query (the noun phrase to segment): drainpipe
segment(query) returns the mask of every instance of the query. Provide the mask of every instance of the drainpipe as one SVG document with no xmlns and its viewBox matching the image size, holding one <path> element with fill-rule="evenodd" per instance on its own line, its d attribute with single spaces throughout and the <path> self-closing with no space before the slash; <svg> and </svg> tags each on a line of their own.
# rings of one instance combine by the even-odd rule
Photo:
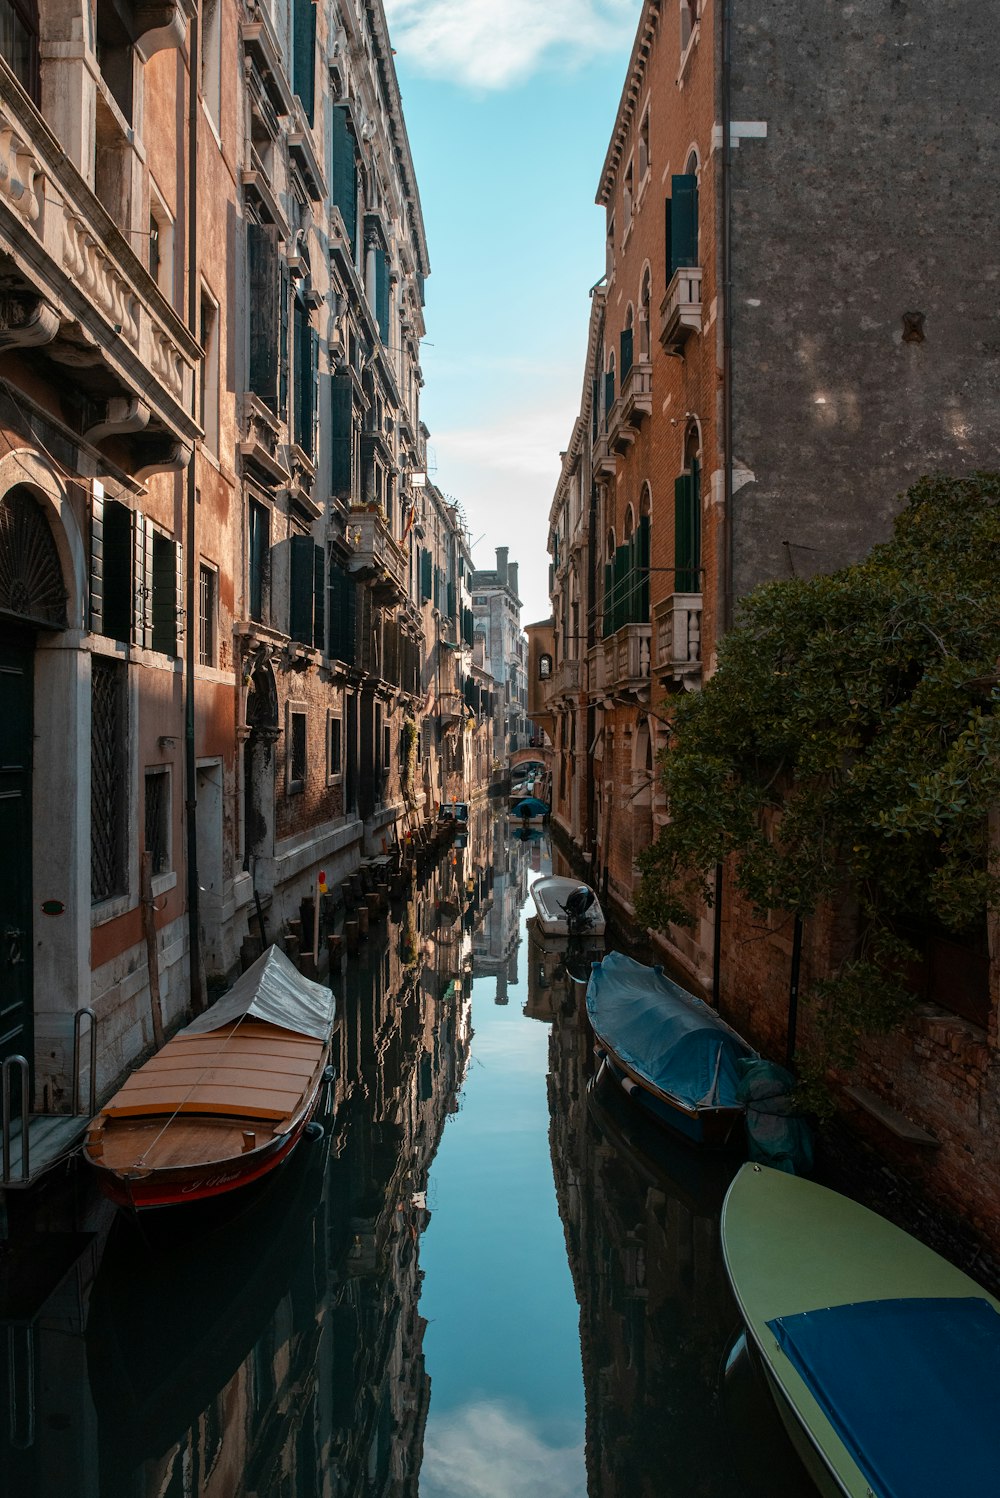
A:
<svg viewBox="0 0 1000 1498">
<path fill-rule="evenodd" d="M 731 135 L 732 113 L 732 0 L 724 0 L 721 18 L 721 114 L 723 139 L 721 185 L 723 316 L 723 523 L 720 614 L 721 634 L 732 628 L 734 578 L 733 555 L 733 403 L 732 380 L 732 147 Z"/>
<path fill-rule="evenodd" d="M 196 443 L 186 474 L 186 532 L 185 731 L 185 786 L 187 901 L 189 945 L 189 977 L 191 1005 L 196 1014 L 205 1008 L 201 979 L 199 899 L 199 881 L 197 863 L 197 792 L 195 726 L 195 674 L 197 643 L 197 623 L 199 616 L 196 515 L 197 495 Z M 189 56 L 188 223 L 188 327 L 193 337 L 200 342 L 200 314 L 198 236 L 198 135 L 199 103 L 198 94 L 201 5 L 191 24 Z"/>
</svg>

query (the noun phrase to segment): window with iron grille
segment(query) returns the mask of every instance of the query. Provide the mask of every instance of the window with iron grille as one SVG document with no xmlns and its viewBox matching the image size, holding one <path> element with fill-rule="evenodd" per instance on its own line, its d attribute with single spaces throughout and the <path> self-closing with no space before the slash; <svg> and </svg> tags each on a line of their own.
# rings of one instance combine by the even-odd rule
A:
<svg viewBox="0 0 1000 1498">
<path fill-rule="evenodd" d="M 125 665 L 95 656 L 92 660 L 91 770 L 91 902 L 96 904 L 127 892 L 127 856 L 126 833 L 128 816 L 127 775 L 127 686 Z"/>
<path fill-rule="evenodd" d="M 288 731 L 287 738 L 288 750 L 287 790 L 290 794 L 302 792 L 305 786 L 307 763 L 307 718 L 305 706 L 289 704 L 288 711 Z"/>
<path fill-rule="evenodd" d="M 216 663 L 216 620 L 217 574 L 213 569 L 201 563 L 199 573 L 199 664 L 213 667 Z"/>
<path fill-rule="evenodd" d="M 146 770 L 144 780 L 144 826 L 145 850 L 150 856 L 153 877 L 166 872 L 171 868 L 170 845 L 170 784 L 169 771 L 165 766 Z"/>
</svg>

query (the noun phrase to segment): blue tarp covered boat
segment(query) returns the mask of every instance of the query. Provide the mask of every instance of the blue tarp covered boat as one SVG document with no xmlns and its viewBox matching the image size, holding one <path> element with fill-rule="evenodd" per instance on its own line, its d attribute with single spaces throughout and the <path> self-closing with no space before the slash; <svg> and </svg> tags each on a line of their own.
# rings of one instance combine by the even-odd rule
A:
<svg viewBox="0 0 1000 1498">
<path fill-rule="evenodd" d="M 618 952 L 613 952 L 594 965 L 587 991 L 588 1018 L 612 1071 L 632 1097 L 661 1122 L 697 1144 L 719 1146 L 741 1137 L 745 1106 L 740 1094 L 742 1060 L 757 1057 L 751 1047 L 709 1006 L 667 978 L 660 967 L 649 968 Z"/>
<path fill-rule="evenodd" d="M 526 797 L 515 804 L 511 809 L 511 816 L 531 820 L 541 819 L 548 816 L 550 809 L 549 804 L 536 797 Z"/>
</svg>

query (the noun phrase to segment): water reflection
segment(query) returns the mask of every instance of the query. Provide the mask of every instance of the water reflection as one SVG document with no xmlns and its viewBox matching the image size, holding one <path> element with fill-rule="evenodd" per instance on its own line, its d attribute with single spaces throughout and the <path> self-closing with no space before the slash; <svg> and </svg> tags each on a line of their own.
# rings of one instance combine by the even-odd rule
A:
<svg viewBox="0 0 1000 1498">
<path fill-rule="evenodd" d="M 309 1141 L 239 1213 L 210 1207 L 169 1234 L 160 1223 L 143 1231 L 95 1195 L 82 1174 L 43 1192 L 32 1224 L 0 1258 L 0 1493 L 32 1498 L 413 1498 L 567 1498 L 678 1494 L 741 1498 L 755 1491 L 726 1442 L 732 1423 L 716 1396 L 719 1369 L 737 1323 L 718 1261 L 717 1218 L 725 1172 L 665 1140 L 615 1093 L 587 1093 L 592 1058 L 580 1000 L 593 952 L 548 947 L 529 911 L 529 881 L 550 868 L 548 838 L 515 838 L 487 805 L 472 808 L 466 845 L 448 847 L 333 980 L 341 998 L 336 1083 L 321 1140 Z M 741 1384 L 737 1427 L 752 1441 L 763 1417 Z M 771 1494 L 799 1493 L 782 1478 Z"/>
</svg>

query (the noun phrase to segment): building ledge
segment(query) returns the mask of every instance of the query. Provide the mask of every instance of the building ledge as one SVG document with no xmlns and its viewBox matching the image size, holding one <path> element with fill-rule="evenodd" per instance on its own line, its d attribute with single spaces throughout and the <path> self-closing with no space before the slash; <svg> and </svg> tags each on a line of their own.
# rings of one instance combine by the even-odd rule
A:
<svg viewBox="0 0 1000 1498">
<path fill-rule="evenodd" d="M 899 1139 L 906 1143 L 933 1148 L 940 1147 L 940 1141 L 931 1133 L 911 1120 L 872 1091 L 863 1087 L 852 1086 L 843 1090 L 845 1096 Z"/>
</svg>

